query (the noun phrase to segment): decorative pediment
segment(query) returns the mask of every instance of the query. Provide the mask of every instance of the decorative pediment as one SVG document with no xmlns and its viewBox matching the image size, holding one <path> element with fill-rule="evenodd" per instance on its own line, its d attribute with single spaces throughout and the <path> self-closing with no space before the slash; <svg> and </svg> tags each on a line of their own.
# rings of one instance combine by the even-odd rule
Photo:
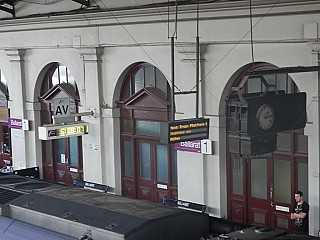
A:
<svg viewBox="0 0 320 240">
<path fill-rule="evenodd" d="M 123 104 L 125 109 L 140 109 L 149 110 L 147 109 L 154 110 L 167 110 L 168 106 L 170 106 L 170 102 L 166 99 L 166 97 L 162 92 L 155 88 L 151 87 L 145 87 L 145 88 L 141 90 L 126 100 L 125 100 Z"/>
<path fill-rule="evenodd" d="M 78 95 L 77 95 L 75 91 L 69 84 L 65 83 L 62 83 L 57 85 L 52 88 L 46 93 L 42 96 L 41 95 L 40 99 L 45 102 L 50 102 L 55 99 L 60 98 L 70 98 L 71 101 L 78 102 L 80 99 Z"/>
</svg>

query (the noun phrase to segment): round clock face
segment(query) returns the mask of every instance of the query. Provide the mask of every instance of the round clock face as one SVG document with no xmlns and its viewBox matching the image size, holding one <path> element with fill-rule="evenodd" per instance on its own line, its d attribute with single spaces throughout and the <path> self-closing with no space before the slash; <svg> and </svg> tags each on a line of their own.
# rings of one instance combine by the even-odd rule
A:
<svg viewBox="0 0 320 240">
<path fill-rule="evenodd" d="M 257 112 L 256 117 L 258 123 L 260 128 L 264 130 L 268 130 L 273 126 L 274 122 L 274 113 L 273 109 L 270 105 L 266 104 L 265 104 L 261 106 L 260 107 Z"/>
</svg>

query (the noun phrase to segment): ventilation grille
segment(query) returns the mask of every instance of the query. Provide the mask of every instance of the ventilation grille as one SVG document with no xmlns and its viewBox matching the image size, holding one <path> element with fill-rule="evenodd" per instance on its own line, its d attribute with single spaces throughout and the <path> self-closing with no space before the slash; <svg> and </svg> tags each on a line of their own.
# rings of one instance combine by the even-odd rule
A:
<svg viewBox="0 0 320 240">
<path fill-rule="evenodd" d="M 23 195 L 23 193 L 18 192 L 3 188 L 0 187 L 0 205 L 6 204 L 7 203 Z"/>
</svg>

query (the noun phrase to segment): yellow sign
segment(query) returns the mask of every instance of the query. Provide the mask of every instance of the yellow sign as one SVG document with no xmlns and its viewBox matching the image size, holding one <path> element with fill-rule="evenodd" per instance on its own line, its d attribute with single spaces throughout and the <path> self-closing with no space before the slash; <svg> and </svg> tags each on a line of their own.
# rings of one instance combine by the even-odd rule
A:
<svg viewBox="0 0 320 240">
<path fill-rule="evenodd" d="M 8 118 L 8 108 L 6 108 L 0 107 L 0 119 L 4 119 L 7 120 Z"/>
</svg>

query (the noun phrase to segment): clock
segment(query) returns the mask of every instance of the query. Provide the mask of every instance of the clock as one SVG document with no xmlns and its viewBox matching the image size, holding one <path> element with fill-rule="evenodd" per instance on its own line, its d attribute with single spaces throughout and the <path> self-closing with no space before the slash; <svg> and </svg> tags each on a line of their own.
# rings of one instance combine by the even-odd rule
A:
<svg viewBox="0 0 320 240">
<path fill-rule="evenodd" d="M 274 112 L 273 108 L 269 105 L 268 104 L 264 104 L 260 106 L 256 114 L 256 119 L 260 128 L 266 131 L 272 128 L 275 119 Z"/>
</svg>

